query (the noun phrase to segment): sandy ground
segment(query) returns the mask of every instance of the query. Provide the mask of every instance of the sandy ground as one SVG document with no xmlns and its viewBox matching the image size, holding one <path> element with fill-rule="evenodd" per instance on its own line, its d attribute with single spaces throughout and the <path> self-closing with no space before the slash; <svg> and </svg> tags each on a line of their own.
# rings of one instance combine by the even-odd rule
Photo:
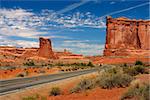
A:
<svg viewBox="0 0 150 100">
<path fill-rule="evenodd" d="M 97 87 L 97 88 L 90 90 L 89 90 L 85 92 L 78 93 L 68 94 L 57 96 L 53 97 L 55 96 L 52 96 L 48 97 L 48 100 L 119 100 L 120 97 L 122 93 L 126 91 L 126 88 L 115 88 L 110 90 L 106 89 L 102 89 Z"/>
</svg>

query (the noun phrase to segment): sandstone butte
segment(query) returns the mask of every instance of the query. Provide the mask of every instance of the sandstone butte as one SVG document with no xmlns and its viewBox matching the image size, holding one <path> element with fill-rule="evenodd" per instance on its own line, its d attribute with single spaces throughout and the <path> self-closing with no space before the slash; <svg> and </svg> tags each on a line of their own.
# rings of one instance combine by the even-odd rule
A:
<svg viewBox="0 0 150 100">
<path fill-rule="evenodd" d="M 53 50 L 52 52 L 52 47 L 51 40 L 49 39 L 43 38 L 39 38 L 40 44 L 39 45 L 39 49 L 37 55 L 40 57 L 42 57 L 50 59 L 56 58 L 56 55 L 55 57 Z"/>
<path fill-rule="evenodd" d="M 104 56 L 127 56 L 144 57 L 150 57 L 150 20 L 137 20 L 133 19 L 133 20 L 123 17 L 117 18 L 113 18 L 110 16 L 109 15 L 106 19 L 106 27 L 107 25 L 106 32 L 106 40 L 104 52 Z"/>
</svg>

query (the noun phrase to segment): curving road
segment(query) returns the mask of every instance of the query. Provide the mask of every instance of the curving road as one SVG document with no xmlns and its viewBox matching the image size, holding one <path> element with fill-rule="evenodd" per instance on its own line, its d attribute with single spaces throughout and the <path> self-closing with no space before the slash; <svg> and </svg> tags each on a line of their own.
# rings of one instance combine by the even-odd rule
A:
<svg viewBox="0 0 150 100">
<path fill-rule="evenodd" d="M 58 74 L 54 74 L 48 75 L 37 76 L 26 78 L 20 78 L 5 80 L 0 80 L 0 95 L 7 94 L 6 92 L 12 91 L 14 90 L 21 89 L 32 86 L 45 83 L 49 82 L 53 82 L 55 81 L 64 79 L 77 76 L 90 73 L 95 72 L 98 70 L 96 69 L 89 69 L 91 70 L 86 70 L 71 72 L 67 72 Z"/>
</svg>

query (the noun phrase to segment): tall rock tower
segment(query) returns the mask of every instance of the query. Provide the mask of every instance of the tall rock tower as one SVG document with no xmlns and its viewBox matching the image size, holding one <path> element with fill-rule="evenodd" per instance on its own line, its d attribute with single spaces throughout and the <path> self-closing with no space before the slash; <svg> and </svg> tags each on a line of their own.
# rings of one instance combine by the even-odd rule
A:
<svg viewBox="0 0 150 100">
<path fill-rule="evenodd" d="M 40 43 L 39 46 L 38 56 L 50 59 L 54 59 L 55 58 L 54 53 L 52 50 L 51 40 L 50 39 L 42 38 L 43 37 L 39 38 Z"/>
<path fill-rule="evenodd" d="M 150 20 L 137 20 L 133 19 L 133 20 L 123 17 L 117 18 L 113 18 L 110 16 L 107 17 L 107 22 L 106 27 L 107 25 L 106 36 L 106 41 L 104 53 L 105 56 L 149 56 L 150 54 Z"/>
</svg>

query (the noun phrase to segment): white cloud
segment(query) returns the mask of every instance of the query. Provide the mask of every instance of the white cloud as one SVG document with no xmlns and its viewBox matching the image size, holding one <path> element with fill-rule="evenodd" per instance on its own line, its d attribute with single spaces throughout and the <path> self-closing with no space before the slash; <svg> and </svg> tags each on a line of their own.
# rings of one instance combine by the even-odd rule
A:
<svg viewBox="0 0 150 100">
<path fill-rule="evenodd" d="M 81 29 L 83 28 L 81 27 L 98 28 L 103 28 L 105 27 L 105 23 L 96 16 L 92 14 L 91 13 L 91 12 L 84 13 L 78 12 L 71 14 L 65 15 L 56 13 L 55 11 L 49 10 L 44 10 L 36 14 L 27 10 L 21 9 L 0 9 L 0 45 L 14 46 L 21 47 L 38 47 L 38 42 L 34 41 L 36 39 L 40 37 L 38 36 L 44 36 L 48 38 L 53 38 L 66 39 L 73 39 L 67 36 L 62 36 L 49 33 L 49 31 L 54 29 L 57 30 L 56 33 L 63 31 L 61 30 L 78 31 L 85 31 Z M 60 50 L 67 48 L 73 52 L 76 52 L 86 54 L 86 53 L 91 54 L 98 54 L 100 53 L 102 49 L 100 45 L 101 44 L 89 44 L 91 40 L 83 40 L 79 41 L 75 40 L 70 41 L 68 40 L 69 41 L 64 41 L 64 43 L 60 43 L 60 46 L 57 47 L 53 46 L 56 48 Z M 11 37 L 15 37 L 28 38 L 30 41 L 26 40 L 16 40 L 9 38 Z M 98 51 L 93 53 L 92 49 Z M 32 39 L 34 40 L 32 41 L 31 40 Z M 77 28 L 80 27 L 82 28 Z"/>
<path fill-rule="evenodd" d="M 10 46 L 23 47 L 39 47 L 39 43 L 34 41 L 20 40 L 16 40 L 6 39 L 8 40 L 4 39 L 0 39 L 0 45 L 3 46 Z"/>
<path fill-rule="evenodd" d="M 0 15 L 5 16 L 7 18 L 11 18 L 9 19 L 14 18 L 18 18 L 16 19 L 20 18 L 18 19 L 28 16 L 30 16 L 35 15 L 31 12 L 27 12 L 26 10 L 22 9 L 14 9 L 16 10 L 12 9 L 0 9 Z"/>
<path fill-rule="evenodd" d="M 44 21 L 50 24 L 55 27 L 56 24 L 58 29 L 58 27 L 63 28 L 68 28 L 83 27 L 99 28 L 105 28 L 106 26 L 103 20 L 102 20 L 98 17 L 94 15 L 89 12 L 85 13 L 78 12 L 71 14 L 64 15 L 62 14 L 58 14 L 55 12 L 51 10 L 44 10 L 43 9 L 42 14 L 44 17 Z M 51 24 L 52 22 L 53 24 L 53 25 Z"/>
<path fill-rule="evenodd" d="M 104 28 L 105 27 L 105 23 L 97 17 L 91 14 L 90 12 L 84 13 L 77 12 L 69 15 L 58 14 L 54 11 L 50 10 L 42 10 L 42 12 L 38 14 L 33 13 L 23 9 L 0 9 L 0 34 L 3 35 L 16 36 L 30 38 L 36 38 L 36 36 L 41 36 L 47 33 L 46 31 L 44 32 L 40 30 L 45 30 L 62 29 L 62 30 L 65 29 L 71 31 L 79 31 L 78 27 Z M 82 31 L 84 30 L 79 30 Z"/>
<path fill-rule="evenodd" d="M 92 44 L 92 41 L 86 40 L 80 40 L 82 41 L 78 40 L 70 40 L 72 41 L 68 40 L 67 41 L 63 41 L 65 42 L 60 46 L 64 48 L 69 48 L 67 47 L 72 48 L 70 49 L 74 52 L 80 53 L 78 54 L 91 55 L 100 55 L 101 54 L 102 55 L 104 48 L 104 44 L 93 43 L 95 42 L 95 40 Z"/>
<path fill-rule="evenodd" d="M 0 29 L 0 35 L 7 36 L 16 36 L 26 38 L 38 38 L 39 36 L 37 35 L 46 34 L 43 32 L 38 32 L 37 30 L 24 27 L 21 28 L 17 27 L 6 27 L 6 26 Z"/>
<path fill-rule="evenodd" d="M 38 22 L 33 22 L 35 21 L 35 17 L 34 13 L 26 11 L 27 10 L 21 9 L 0 9 L 0 17 L 1 15 L 0 20 L 1 20 L 0 27 L 1 27 L 0 30 L 0 35 L 8 37 L 6 36 L 15 36 L 27 38 L 35 38 L 40 35 L 46 34 L 45 32 L 41 32 L 37 30 L 34 26 L 34 25 L 38 26 L 41 24 Z"/>
</svg>

